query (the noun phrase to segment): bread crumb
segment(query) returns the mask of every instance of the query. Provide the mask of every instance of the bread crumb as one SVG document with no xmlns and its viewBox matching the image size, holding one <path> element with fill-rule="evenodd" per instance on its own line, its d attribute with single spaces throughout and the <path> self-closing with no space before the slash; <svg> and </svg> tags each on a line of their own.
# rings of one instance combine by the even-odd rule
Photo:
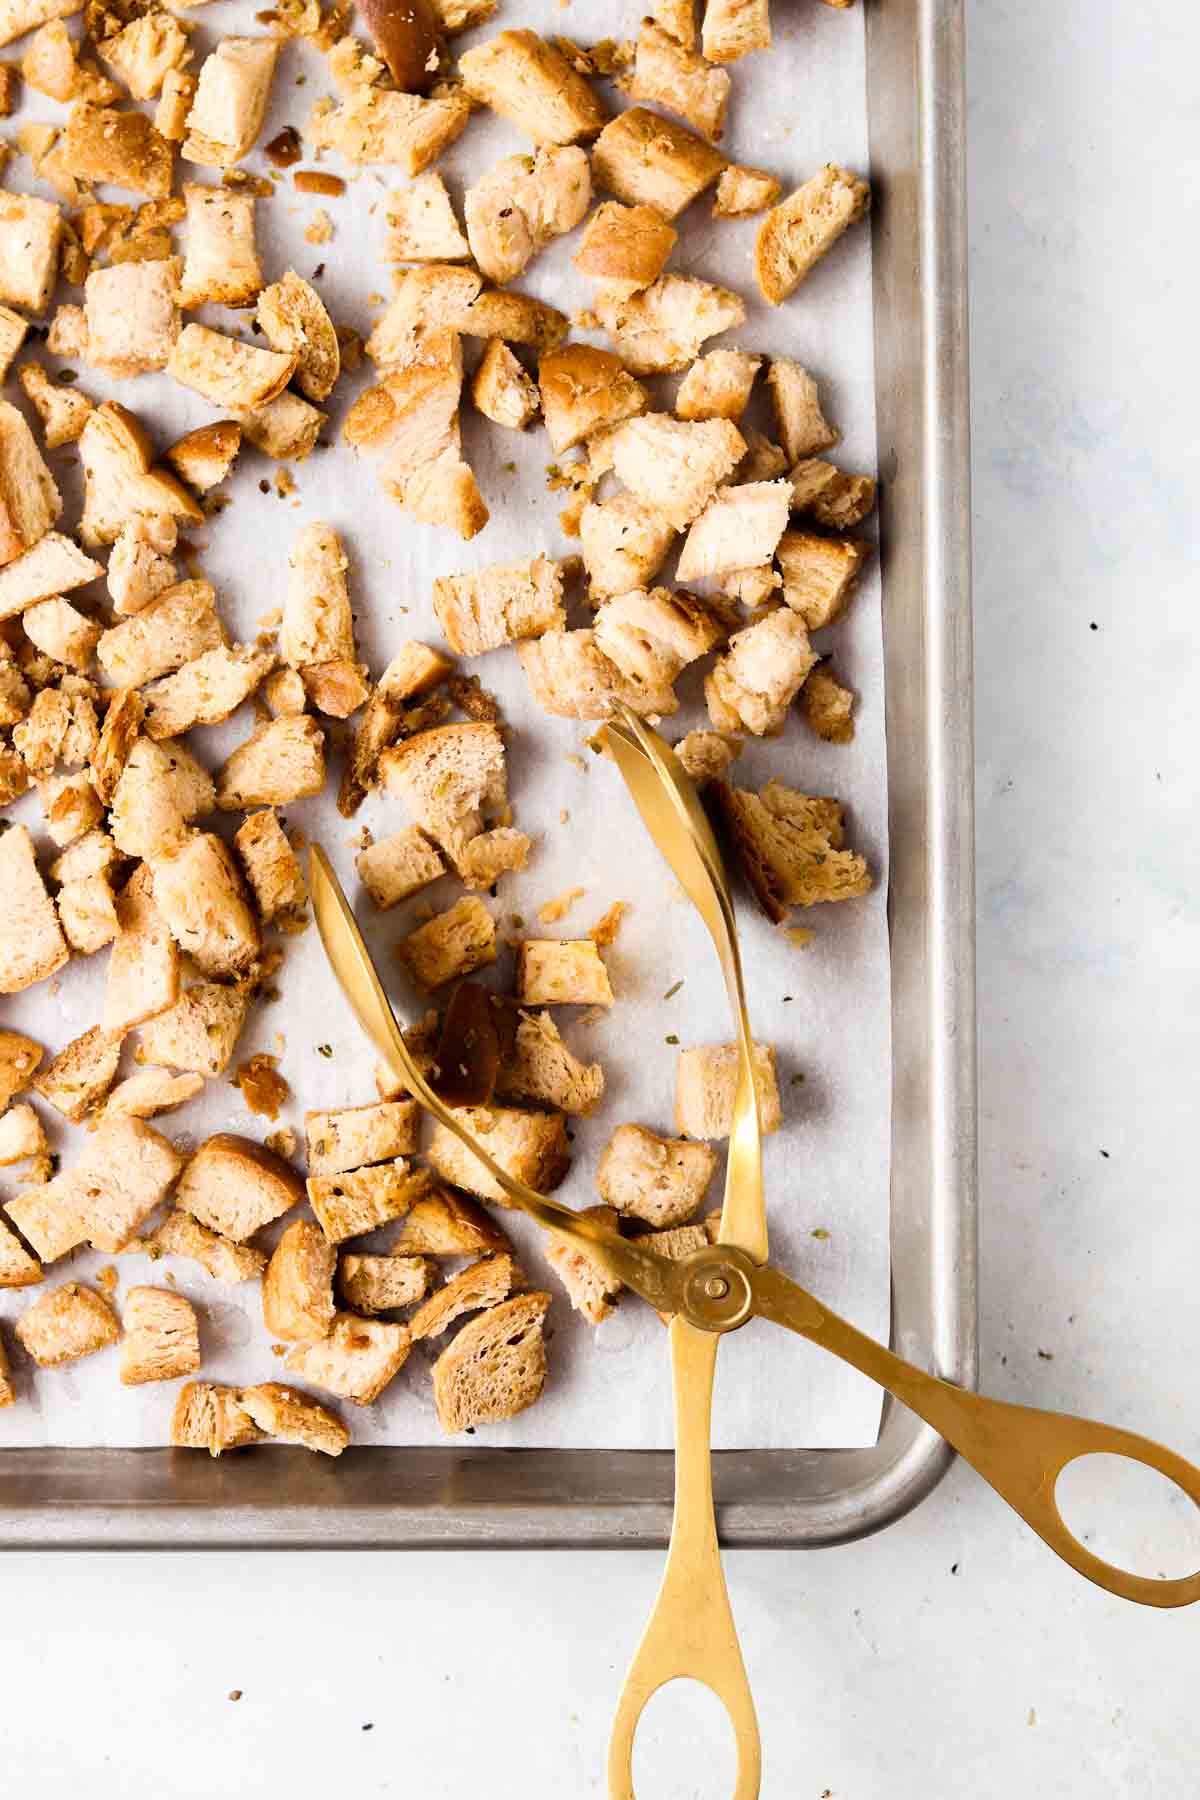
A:
<svg viewBox="0 0 1200 1800">
<path fill-rule="evenodd" d="M 588 935 L 599 949 L 608 947 L 615 941 L 624 912 L 628 909 L 629 903 L 619 901 L 614 903 L 595 925 L 589 929 Z"/>
<path fill-rule="evenodd" d="M 264 1140 L 266 1147 L 285 1159 L 290 1159 L 296 1152 L 298 1140 L 295 1130 L 289 1126 L 285 1126 L 267 1135 Z"/>
<path fill-rule="evenodd" d="M 556 922 L 563 917 L 577 899 L 583 896 L 586 890 L 582 887 L 577 886 L 568 889 L 543 905 L 538 912 L 538 919 L 543 924 L 550 924 Z"/>
<path fill-rule="evenodd" d="M 333 221 L 328 213 L 323 209 L 318 209 L 304 233 L 307 242 L 314 245 L 321 245 L 329 242 L 334 233 Z"/>
<path fill-rule="evenodd" d="M 273 1120 L 278 1117 L 280 1106 L 290 1098 L 291 1092 L 288 1082 L 277 1072 L 277 1058 L 269 1053 L 256 1053 L 239 1067 L 233 1085 L 239 1088 L 249 1110 Z"/>
</svg>

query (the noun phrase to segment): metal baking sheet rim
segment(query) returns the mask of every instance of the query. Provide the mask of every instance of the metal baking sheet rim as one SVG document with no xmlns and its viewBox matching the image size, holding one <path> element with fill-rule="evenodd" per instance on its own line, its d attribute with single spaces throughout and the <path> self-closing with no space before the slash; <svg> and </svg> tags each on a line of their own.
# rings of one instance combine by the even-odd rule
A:
<svg viewBox="0 0 1200 1800">
<path fill-rule="evenodd" d="M 977 1322 L 973 776 L 963 0 L 867 0 L 868 83 L 874 206 L 875 326 L 882 505 L 892 866 L 890 896 L 895 1064 L 892 1182 L 893 1342 L 904 1355 L 967 1387 L 976 1383 Z M 10 1450 L 0 1457 L 0 1548 L 452 1548 L 663 1546 L 670 1530 L 672 1460 L 669 1453 L 462 1449 L 352 1449 L 335 1463 L 299 1452 L 265 1450 L 216 1463 L 173 1450 Z M 879 1441 L 871 1450 L 726 1452 L 715 1457 L 714 1482 L 721 1538 L 726 1545 L 818 1547 L 864 1536 L 900 1518 L 930 1493 L 952 1461 L 945 1444 L 901 1406 L 886 1406 Z"/>
</svg>

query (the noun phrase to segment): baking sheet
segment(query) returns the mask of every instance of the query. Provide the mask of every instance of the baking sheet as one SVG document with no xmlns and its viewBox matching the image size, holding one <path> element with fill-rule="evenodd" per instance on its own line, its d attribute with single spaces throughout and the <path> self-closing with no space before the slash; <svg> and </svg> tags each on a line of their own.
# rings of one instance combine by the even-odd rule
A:
<svg viewBox="0 0 1200 1800">
<path fill-rule="evenodd" d="M 866 1331 L 885 1337 L 888 1326 L 889 975 L 886 924 L 886 791 L 879 589 L 872 570 L 846 618 L 828 635 L 842 675 L 861 694 L 853 746 L 825 746 L 796 718 L 782 741 L 748 746 L 737 779 L 757 785 L 770 775 L 847 801 L 851 837 L 880 878 L 869 898 L 811 914 L 817 941 L 796 951 L 745 906 L 741 913 L 753 1025 L 778 1047 L 786 1126 L 765 1147 L 773 1256 Z M 547 719 L 531 706 L 515 656 L 501 651 L 474 664 L 515 727 L 509 782 L 517 822 L 539 840 L 528 872 L 505 880 L 494 906 L 501 927 L 571 885 L 587 891 L 549 935 L 581 933 L 617 898 L 631 905 L 609 959 L 619 1003 L 608 1020 L 563 1024 L 573 1048 L 604 1061 L 610 1085 L 602 1109 L 574 1125 L 576 1160 L 561 1194 L 579 1207 L 594 1201 L 594 1163 L 614 1125 L 628 1118 L 671 1129 L 676 1037 L 683 1043 L 726 1040 L 730 1027 L 715 961 L 701 927 L 662 869 L 611 766 L 583 748 L 588 726 Z M 411 522 L 378 492 L 370 471 L 339 445 L 295 468 L 296 493 L 278 497 L 271 463 L 248 451 L 229 487 L 236 504 L 204 530 L 202 558 L 232 631 L 248 637 L 282 600 L 288 546 L 302 522 L 324 517 L 346 537 L 362 653 L 377 672 L 404 635 L 439 639 L 427 600 L 434 575 L 575 547 L 558 529 L 559 498 L 543 488 L 549 448 L 541 432 L 523 438 L 465 414 L 466 447 L 494 516 L 472 545 Z M 819 374 L 846 468 L 871 468 L 875 443 L 869 234 L 854 232 L 782 310 L 756 301 L 749 266 L 756 221 L 713 223 L 704 199 L 686 216 L 672 266 L 727 283 L 747 297 L 747 324 L 722 342 L 796 356 Z M 776 51 L 736 65 L 726 150 L 735 158 L 773 168 L 789 186 L 829 159 L 867 166 L 862 18 L 814 4 L 776 21 Z M 528 1415 L 479 1435 L 494 1445 L 659 1448 L 671 1442 L 669 1378 L 661 1327 L 635 1300 L 594 1332 L 555 1299 L 547 1395 Z M 713 1440 L 722 1448 L 859 1447 L 876 1439 L 879 1390 L 797 1340 L 758 1328 L 729 1339 L 721 1357 Z M 260 242 L 268 279 L 293 266 L 317 282 L 336 319 L 367 329 L 391 283 L 381 256 L 388 171 L 365 170 L 338 201 L 281 192 L 260 208 Z M 297 1102 L 286 1116 L 299 1129 L 303 1107 L 360 1103 L 373 1097 L 372 1064 L 309 932 L 289 942 L 278 1003 L 258 1008 L 237 1054 L 275 1050 Z M 164 1442 L 174 1388 L 120 1391 L 111 1353 L 32 1379 L 17 1355 L 21 1404 L 0 1415 L 0 1445 L 152 1445 Z M 260 1322 L 257 1286 L 221 1289 L 190 1263 L 171 1261 L 179 1287 L 201 1307 L 206 1377 L 245 1383 L 281 1373 Z M 3 1002 L 3 1017 L 57 1048 L 97 1019 L 105 954 L 67 968 L 59 983 Z M 357 1443 L 441 1443 L 429 1392 L 427 1346 L 422 1346 L 376 1406 L 349 1410 Z M 288 822 L 323 840 L 353 892 L 353 847 L 363 823 L 379 836 L 405 822 L 398 804 L 372 795 L 352 825 L 338 817 L 330 794 L 287 809 Z M 83 370 L 83 387 L 141 410 L 161 443 L 214 416 L 199 399 L 156 377 L 109 386 Z M 424 1004 L 403 986 L 390 946 L 427 908 L 452 902 L 449 881 L 382 917 L 364 900 L 359 913 L 403 1010 L 414 1016 Z M 320 58 L 292 44 L 282 54 L 267 137 L 287 121 L 300 125 L 325 83 Z M 507 124 L 479 115 L 441 165 L 454 193 L 500 156 L 527 148 Z M 159 1123 L 179 1140 L 226 1128 L 263 1134 L 234 1089 L 218 1081 L 200 1101 Z M 516 284 L 572 312 L 587 304 L 590 288 L 570 269 L 571 238 L 548 250 Z M 523 7 L 518 22 L 592 41 L 615 30 L 611 10 L 578 0 L 570 9 Z M 193 738 L 213 766 L 249 730 L 249 714 Z M 198 16 L 202 49 L 223 30 L 249 29 L 246 9 L 218 3 Z M 506 1216 L 532 1280 L 544 1279 L 536 1229 Z M 695 670 L 678 684 L 685 703 L 668 736 L 703 721 Z M 167 1265 L 119 1258 L 120 1288 L 161 1277 Z M 320 208 L 335 222 L 332 241 L 314 247 L 304 233 Z M 70 1157 L 83 1137 L 49 1116 L 56 1147 Z M 85 1279 L 110 1260 L 83 1252 L 68 1268 Z M 327 436 L 363 382 L 343 382 Z M 19 1315 L 30 1296 L 0 1295 L 0 1320 Z M 38 834 L 36 801 L 13 810 Z M 68 492 L 70 453 L 53 457 Z M 20 163 L 8 185 L 35 188 Z M 655 383 L 665 406 L 677 381 Z M 60 116 L 47 102 L 28 115 Z"/>
</svg>

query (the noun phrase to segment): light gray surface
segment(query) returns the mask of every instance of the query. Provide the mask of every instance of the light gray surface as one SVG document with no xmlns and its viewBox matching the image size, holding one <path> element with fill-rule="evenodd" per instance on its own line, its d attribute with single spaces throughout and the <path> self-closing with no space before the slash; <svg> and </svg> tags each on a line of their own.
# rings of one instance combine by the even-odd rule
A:
<svg viewBox="0 0 1200 1800">
<path fill-rule="evenodd" d="M 997 1395 L 1100 1410 L 1200 1456 L 1194 1370 L 1199 1329 L 1188 1279 L 1198 1252 L 1193 1163 L 1196 978 L 1195 701 L 1200 634 L 1195 622 L 1194 261 L 1186 219 L 1195 216 L 1194 91 L 1200 17 L 1164 6 L 1132 15 L 1107 0 L 1060 0 L 1051 11 L 1010 0 L 977 0 L 971 11 L 984 1295 L 983 1382 Z M 657 1580 L 656 1557 L 593 1556 L 5 1559 L 0 1603 L 7 1778 L 58 1800 L 87 1783 L 93 1797 L 419 1793 L 423 1800 L 544 1800 L 602 1792 L 602 1749 L 621 1664 Z M 731 1586 L 763 1718 L 767 1800 L 1005 1800 L 1036 1789 L 1079 1800 L 1136 1793 L 1191 1800 L 1198 1760 L 1196 1616 L 1143 1614 L 1077 1583 L 960 1469 L 921 1511 L 878 1539 L 812 1556 L 746 1552 L 730 1559 Z M 651 1733 L 641 1800 L 726 1799 L 704 1712 L 703 1753 L 680 1758 L 680 1736 Z"/>
</svg>

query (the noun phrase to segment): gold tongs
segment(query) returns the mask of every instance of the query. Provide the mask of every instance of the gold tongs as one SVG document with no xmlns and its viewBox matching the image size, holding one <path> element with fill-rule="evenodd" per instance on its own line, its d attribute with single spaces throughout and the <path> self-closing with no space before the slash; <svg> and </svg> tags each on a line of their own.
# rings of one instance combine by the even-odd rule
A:
<svg viewBox="0 0 1200 1800">
<path fill-rule="evenodd" d="M 706 1684 L 723 1700 L 734 1725 L 738 1748 L 737 1800 L 754 1800 L 760 1788 L 761 1754 L 757 1723 L 722 1572 L 712 1499 L 710 1441 L 713 1376 L 720 1336 L 757 1316 L 808 1338 L 884 1387 L 944 1437 L 1063 1560 L 1097 1585 L 1122 1598 L 1157 1607 L 1179 1607 L 1200 1599 L 1200 1572 L 1174 1580 L 1139 1577 L 1099 1558 L 1069 1531 L 1056 1505 L 1055 1488 L 1063 1468 L 1086 1454 L 1121 1455 L 1163 1474 L 1200 1506 L 1200 1470 L 1163 1446 L 1120 1428 L 986 1398 L 928 1374 L 860 1332 L 780 1271 L 768 1266 L 758 1118 L 747 1016 L 732 903 L 719 849 L 689 778 L 667 744 L 626 707 L 604 727 L 610 750 L 652 837 L 706 924 L 718 953 L 738 1031 L 739 1071 L 719 1241 L 673 1262 L 511 1178 L 429 1085 L 408 1048 L 340 885 L 322 849 L 312 846 L 311 885 L 314 911 L 327 956 L 360 1024 L 418 1101 L 471 1150 L 517 1206 L 558 1237 L 571 1241 L 660 1312 L 670 1314 L 676 1438 L 675 1515 L 662 1586 L 619 1702 L 609 1755 L 609 1800 L 633 1800 L 632 1749 L 638 1720 L 649 1698 L 668 1681 L 686 1676 Z"/>
</svg>

